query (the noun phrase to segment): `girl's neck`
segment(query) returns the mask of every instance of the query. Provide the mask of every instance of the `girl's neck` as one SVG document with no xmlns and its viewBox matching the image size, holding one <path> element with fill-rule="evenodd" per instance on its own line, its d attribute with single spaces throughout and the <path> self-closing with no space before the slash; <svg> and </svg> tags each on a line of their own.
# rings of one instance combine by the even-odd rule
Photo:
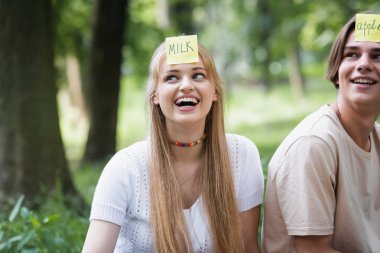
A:
<svg viewBox="0 0 380 253">
<path fill-rule="evenodd" d="M 179 123 L 176 124 L 172 122 L 166 122 L 167 130 L 170 140 L 176 141 L 182 143 L 188 143 L 192 142 L 201 138 L 204 133 L 205 129 L 205 121 L 201 120 L 203 121 L 186 124 L 184 123 L 179 124 Z"/>
<path fill-rule="evenodd" d="M 174 155 L 174 161 L 180 163 L 194 163 L 198 161 L 202 158 L 202 151 L 204 144 L 205 143 L 200 143 L 196 145 L 189 147 L 180 147 L 173 144 L 171 144 L 171 147 L 173 151 Z M 207 136 L 205 140 L 206 142 L 207 140 Z"/>
<path fill-rule="evenodd" d="M 203 161 L 203 157 L 202 150 L 205 143 L 201 143 L 191 147 L 180 147 L 173 145 L 171 145 L 174 155 L 173 167 L 181 193 L 182 204 L 184 209 L 190 209 L 199 197 L 201 189 L 199 178 L 201 172 Z"/>
</svg>

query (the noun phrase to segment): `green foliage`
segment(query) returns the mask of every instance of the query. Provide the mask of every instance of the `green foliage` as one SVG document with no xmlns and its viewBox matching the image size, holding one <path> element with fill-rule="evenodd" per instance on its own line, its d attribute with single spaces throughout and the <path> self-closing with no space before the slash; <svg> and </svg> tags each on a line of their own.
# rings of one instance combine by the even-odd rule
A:
<svg viewBox="0 0 380 253">
<path fill-rule="evenodd" d="M 126 35 L 125 46 L 123 52 L 124 57 L 123 72 L 124 75 L 131 76 L 138 80 L 137 84 L 140 88 L 144 86 L 143 80 L 148 74 L 149 63 L 154 50 L 164 39 L 164 31 L 159 28 L 156 23 L 156 2 L 153 0 L 131 0 L 129 8 L 129 18 L 126 25 Z"/>
<path fill-rule="evenodd" d="M 90 38 L 92 5 L 94 1 L 90 0 L 53 0 L 53 10 L 55 41 L 55 47 L 57 55 L 64 56 L 69 53 L 76 55 L 79 59 L 84 57 L 84 52 L 88 47 L 90 43 Z"/>
<path fill-rule="evenodd" d="M 279 144 L 302 118 L 322 105 L 333 101 L 335 94 L 335 89 L 332 85 L 325 81 L 308 81 L 307 92 L 305 99 L 297 101 L 293 98 L 290 90 L 287 85 L 278 85 L 268 94 L 264 90 L 247 86 L 235 87 L 231 90 L 227 97 L 226 123 L 227 131 L 241 134 L 251 139 L 258 147 L 264 170 L 266 170 L 269 161 Z"/>
<path fill-rule="evenodd" d="M 128 78 L 123 81 L 121 87 L 118 122 L 117 140 L 119 140 L 118 145 L 119 149 L 124 147 L 139 140 L 142 140 L 146 134 L 148 129 L 147 102 L 145 93 L 145 89 L 140 88 L 136 88 L 135 80 Z"/>
<path fill-rule="evenodd" d="M 82 78 L 86 79 L 86 74 L 89 55 L 89 51 L 91 32 L 91 19 L 93 0 L 53 0 L 52 3 L 53 30 L 56 71 L 56 80 L 58 86 L 63 86 L 67 83 L 66 76 L 65 58 L 69 55 L 73 55 L 79 60 L 80 64 Z"/>
<path fill-rule="evenodd" d="M 77 189 L 85 200 L 85 202 L 89 205 L 91 205 L 96 186 L 97 183 L 99 178 L 100 174 L 108 160 L 107 161 L 99 162 L 95 164 L 83 164 L 79 167 L 81 168 L 76 168 L 72 176 Z"/>
<path fill-rule="evenodd" d="M 88 222 L 87 218 L 80 217 L 76 212 L 67 208 L 64 203 L 62 196 L 57 196 L 43 203 L 41 209 L 34 211 L 23 205 L 24 196 L 20 196 L 14 205 L 6 205 L 0 214 L 0 252 L 8 253 L 36 253 L 58 252 L 66 253 L 75 252 L 80 252 L 82 247 L 85 236 L 85 232 L 88 226 Z"/>
</svg>

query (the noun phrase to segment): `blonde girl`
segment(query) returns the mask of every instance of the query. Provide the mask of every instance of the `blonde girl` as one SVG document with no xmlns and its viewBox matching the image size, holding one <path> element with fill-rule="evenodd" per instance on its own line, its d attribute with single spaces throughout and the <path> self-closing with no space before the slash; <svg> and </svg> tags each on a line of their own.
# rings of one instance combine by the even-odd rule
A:
<svg viewBox="0 0 380 253">
<path fill-rule="evenodd" d="M 152 58 L 149 79 L 147 88 L 150 120 L 150 134 L 148 139 L 134 144 L 118 152 L 106 166 L 99 180 L 94 197 L 90 219 L 91 221 L 83 252 L 155 252 L 159 253 L 198 252 L 238 253 L 247 252 L 259 252 L 257 232 L 263 193 L 263 177 L 258 150 L 250 140 L 241 136 L 225 133 L 223 110 L 223 83 L 217 72 L 213 59 L 203 46 L 199 45 L 199 62 L 167 65 L 164 43 L 157 48 Z"/>
</svg>

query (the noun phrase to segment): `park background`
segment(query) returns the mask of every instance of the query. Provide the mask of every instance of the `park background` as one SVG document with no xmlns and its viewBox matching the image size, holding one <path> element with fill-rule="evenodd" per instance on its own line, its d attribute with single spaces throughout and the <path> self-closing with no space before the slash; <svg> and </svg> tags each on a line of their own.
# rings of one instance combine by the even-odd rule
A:
<svg viewBox="0 0 380 253">
<path fill-rule="evenodd" d="M 324 79 L 326 60 L 331 45 L 342 25 L 355 13 L 370 9 L 380 9 L 379 0 L 358 1 L 354 0 L 106 0 L 38 0 L 32 1 L 12 0 L 0 0 L 0 252 L 80 252 L 87 231 L 91 200 L 99 176 L 105 164 L 116 151 L 146 137 L 148 124 L 145 91 L 149 61 L 154 50 L 166 37 L 187 34 L 197 34 L 199 42 L 209 49 L 226 84 L 226 131 L 245 135 L 258 145 L 265 176 L 269 161 L 279 143 L 302 118 L 322 105 L 333 101 L 337 90 Z"/>
</svg>

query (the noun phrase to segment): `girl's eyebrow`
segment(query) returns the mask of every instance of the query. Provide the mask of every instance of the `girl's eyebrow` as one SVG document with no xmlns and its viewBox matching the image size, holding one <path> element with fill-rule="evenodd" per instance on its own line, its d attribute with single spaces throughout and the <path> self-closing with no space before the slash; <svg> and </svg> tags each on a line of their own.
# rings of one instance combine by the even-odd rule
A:
<svg viewBox="0 0 380 253">
<path fill-rule="evenodd" d="M 174 69 L 169 69 L 171 70 L 166 70 L 165 73 L 177 73 L 181 71 Z"/>
<path fill-rule="evenodd" d="M 175 69 L 168 69 L 170 70 L 166 70 L 165 73 L 177 73 L 182 71 Z M 207 70 L 203 67 L 195 67 L 191 69 L 194 71 L 198 70 L 202 70 L 206 71 Z"/>
</svg>

